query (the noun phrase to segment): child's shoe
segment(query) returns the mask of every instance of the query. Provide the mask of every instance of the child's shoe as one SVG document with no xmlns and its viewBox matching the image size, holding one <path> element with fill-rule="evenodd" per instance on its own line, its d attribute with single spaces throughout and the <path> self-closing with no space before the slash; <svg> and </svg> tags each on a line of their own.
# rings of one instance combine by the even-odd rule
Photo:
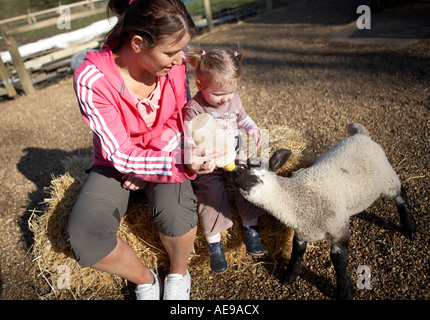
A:
<svg viewBox="0 0 430 320">
<path fill-rule="evenodd" d="M 261 242 L 259 233 L 258 226 L 253 226 L 249 227 L 243 227 L 244 231 L 244 242 L 246 246 L 247 252 L 249 254 L 255 256 L 263 256 L 265 253 L 264 248 Z"/>
<path fill-rule="evenodd" d="M 213 272 L 219 274 L 224 272 L 228 269 L 228 265 L 226 260 L 225 257 L 224 251 L 221 240 L 220 242 L 213 243 L 209 243 L 209 247 L 210 265 Z"/>
</svg>

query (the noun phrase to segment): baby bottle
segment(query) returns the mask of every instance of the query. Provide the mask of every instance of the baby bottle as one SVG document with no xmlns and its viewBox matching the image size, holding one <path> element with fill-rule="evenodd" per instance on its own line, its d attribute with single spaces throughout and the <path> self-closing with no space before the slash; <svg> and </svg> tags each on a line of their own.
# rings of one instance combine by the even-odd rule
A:
<svg viewBox="0 0 430 320">
<path fill-rule="evenodd" d="M 201 113 L 193 118 L 189 123 L 189 130 L 197 147 L 201 149 L 210 149 L 215 148 L 218 150 L 226 150 L 227 152 L 224 156 L 218 159 L 216 163 L 216 167 L 224 167 L 228 172 L 235 168 L 236 151 L 235 150 L 235 141 L 234 137 L 229 137 L 224 130 L 212 116 L 206 113 Z"/>
</svg>

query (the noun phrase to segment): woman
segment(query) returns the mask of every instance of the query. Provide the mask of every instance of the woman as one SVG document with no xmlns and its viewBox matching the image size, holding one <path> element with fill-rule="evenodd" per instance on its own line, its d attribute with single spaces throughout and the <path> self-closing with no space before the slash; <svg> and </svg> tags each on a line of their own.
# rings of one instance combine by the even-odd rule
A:
<svg viewBox="0 0 430 320">
<path fill-rule="evenodd" d="M 127 209 L 130 191 L 143 190 L 149 199 L 148 204 L 156 227 L 170 259 L 170 271 L 164 282 L 164 299 L 189 299 L 190 281 L 187 265 L 195 236 L 197 223 L 196 202 L 190 182 L 198 172 L 202 174 L 213 172 L 215 159 L 221 155 L 213 150 L 182 150 L 183 130 L 182 109 L 186 102 L 186 71 L 182 61 L 182 49 L 187 45 L 195 31 L 195 26 L 181 0 L 109 0 L 108 9 L 118 17 L 118 22 L 107 36 L 106 44 L 100 51 L 89 53 L 74 75 L 74 86 L 81 112 L 86 122 L 93 131 L 93 164 L 70 216 L 68 234 L 74 255 L 80 264 L 120 276 L 136 284 L 136 299 L 159 299 L 162 294 L 159 277 L 141 262 L 131 247 L 116 236 L 119 224 Z"/>
</svg>

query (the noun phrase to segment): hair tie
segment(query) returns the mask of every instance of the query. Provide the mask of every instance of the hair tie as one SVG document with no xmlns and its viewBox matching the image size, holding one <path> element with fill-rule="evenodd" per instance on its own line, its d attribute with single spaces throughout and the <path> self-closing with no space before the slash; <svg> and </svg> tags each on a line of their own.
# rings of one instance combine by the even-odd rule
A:
<svg viewBox="0 0 430 320">
<path fill-rule="evenodd" d="M 205 50 L 202 50 L 201 52 L 201 56 L 205 55 L 206 54 Z"/>
</svg>

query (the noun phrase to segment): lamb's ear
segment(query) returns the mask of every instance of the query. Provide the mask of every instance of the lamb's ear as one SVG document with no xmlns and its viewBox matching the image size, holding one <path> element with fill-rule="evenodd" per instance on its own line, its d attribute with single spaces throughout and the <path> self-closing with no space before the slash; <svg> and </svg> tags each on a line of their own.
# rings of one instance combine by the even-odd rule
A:
<svg viewBox="0 0 430 320">
<path fill-rule="evenodd" d="M 280 149 L 276 151 L 275 151 L 269 161 L 269 170 L 275 172 L 281 168 L 286 162 L 292 154 L 293 153 L 289 150 L 285 149 Z"/>
</svg>

